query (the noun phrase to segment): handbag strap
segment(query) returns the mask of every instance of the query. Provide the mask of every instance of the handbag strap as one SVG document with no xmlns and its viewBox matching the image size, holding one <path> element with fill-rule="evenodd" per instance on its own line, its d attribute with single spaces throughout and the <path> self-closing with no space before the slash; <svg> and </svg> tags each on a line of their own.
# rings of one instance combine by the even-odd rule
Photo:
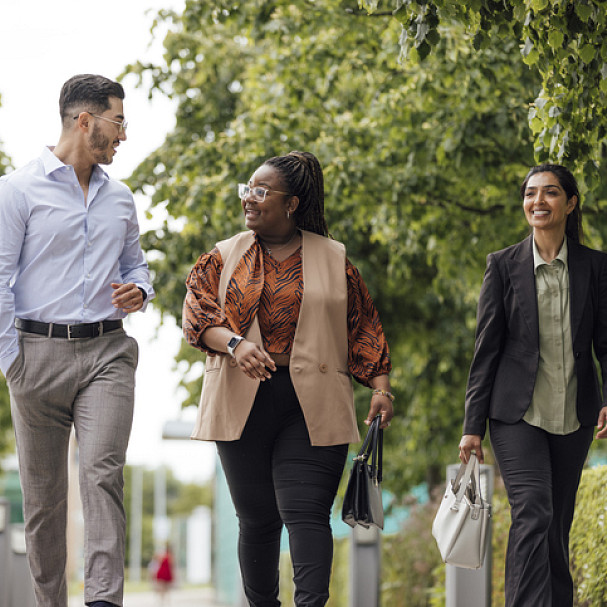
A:
<svg viewBox="0 0 607 607">
<path fill-rule="evenodd" d="M 462 498 L 469 483 L 472 489 L 473 495 L 481 497 L 480 480 L 480 464 L 475 453 L 471 453 L 468 463 L 462 463 L 455 478 L 452 482 L 452 488 L 457 497 L 458 503 Z"/>
<path fill-rule="evenodd" d="M 355 458 L 356 460 L 369 461 L 373 477 L 379 484 L 382 480 L 383 454 L 383 431 L 380 427 L 381 419 L 381 415 L 377 415 L 372 421 L 358 454 Z"/>
<path fill-rule="evenodd" d="M 475 454 L 474 457 L 475 463 L 473 467 L 473 472 L 470 478 L 470 485 L 472 493 L 472 500 L 474 503 L 481 504 L 483 500 L 482 499 L 482 495 L 480 477 L 480 464 Z"/>
<path fill-rule="evenodd" d="M 357 455 L 354 459 L 357 460 L 365 460 L 368 458 L 370 450 L 370 445 L 372 441 L 373 437 L 373 431 L 375 419 L 369 428 Z"/>
<path fill-rule="evenodd" d="M 379 421 L 378 424 L 378 430 L 377 455 L 377 459 L 378 463 L 377 468 L 377 482 L 380 483 L 382 482 L 383 453 L 383 430 L 379 426 Z M 378 416 L 378 419 L 381 420 L 381 416 Z"/>
</svg>

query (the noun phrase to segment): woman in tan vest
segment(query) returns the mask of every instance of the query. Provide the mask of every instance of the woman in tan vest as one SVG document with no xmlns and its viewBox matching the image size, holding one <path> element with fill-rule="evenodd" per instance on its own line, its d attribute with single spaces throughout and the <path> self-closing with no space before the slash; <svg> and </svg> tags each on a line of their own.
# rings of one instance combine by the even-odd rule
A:
<svg viewBox="0 0 607 607">
<path fill-rule="evenodd" d="M 270 158 L 255 171 L 248 184 L 238 184 L 247 231 L 217 244 L 214 250 L 200 257 L 188 277 L 183 324 L 184 335 L 190 344 L 208 354 L 200 408 L 193 439 L 215 441 L 240 523 L 239 558 L 246 597 L 252 607 L 279 607 L 278 572 L 280 537 L 283 524 L 287 527 L 294 573 L 296 607 L 321 607 L 327 603 L 333 551 L 330 512 L 345 463 L 349 443 L 360 441 L 354 407 L 351 376 L 372 389 L 367 425 L 378 413 L 382 416 L 381 428 L 388 428 L 393 412 L 388 374 L 391 369 L 388 346 L 376 310 L 360 274 L 346 258 L 344 245 L 329 238 L 324 215 L 324 187 L 322 169 L 314 154 L 294 151 L 285 156 Z"/>
</svg>

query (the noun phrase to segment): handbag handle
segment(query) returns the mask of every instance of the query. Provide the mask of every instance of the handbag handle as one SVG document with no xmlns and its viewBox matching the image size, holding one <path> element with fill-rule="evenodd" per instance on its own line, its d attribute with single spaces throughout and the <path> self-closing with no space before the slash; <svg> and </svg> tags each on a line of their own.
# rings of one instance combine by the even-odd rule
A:
<svg viewBox="0 0 607 607">
<path fill-rule="evenodd" d="M 460 503 L 468 486 L 470 485 L 472 496 L 472 501 L 476 503 L 477 501 L 482 500 L 480 477 L 480 465 L 475 453 L 471 453 L 468 463 L 462 463 L 455 478 L 452 482 L 452 489 L 456 496 L 456 504 Z"/>
<path fill-rule="evenodd" d="M 380 427 L 381 419 L 381 415 L 377 415 L 372 421 L 366 436 L 358 453 L 354 459 L 363 461 L 370 460 L 370 466 L 373 477 L 379 484 L 382 480 L 383 450 L 383 431 Z"/>
</svg>

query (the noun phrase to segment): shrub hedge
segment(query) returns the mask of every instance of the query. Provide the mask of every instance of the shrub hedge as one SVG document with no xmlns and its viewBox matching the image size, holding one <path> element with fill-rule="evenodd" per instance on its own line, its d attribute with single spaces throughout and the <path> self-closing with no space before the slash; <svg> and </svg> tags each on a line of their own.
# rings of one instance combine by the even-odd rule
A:
<svg viewBox="0 0 607 607">
<path fill-rule="evenodd" d="M 426 504 L 412 507 L 406 523 L 398 533 L 382 536 L 382 560 L 381 605 L 385 607 L 445 607 L 445 568 L 431 533 L 432 523 L 442 492 Z M 607 482 L 607 465 L 584 471 L 577 499 L 576 512 L 571 532 L 570 545 L 572 573 L 576 589 L 573 607 L 607 607 Z M 492 503 L 492 606 L 497 607 L 504 605 L 504 578 L 505 558 L 510 522 L 510 509 L 503 486 L 497 476 Z M 349 540 L 337 540 L 335 544 L 334 563 L 328 607 L 347 607 L 349 588 Z M 288 555 L 283 555 L 281 566 L 281 600 L 285 607 L 292 606 L 292 574 Z"/>
<path fill-rule="evenodd" d="M 607 466 L 601 466 L 596 468 L 585 470 L 582 479 L 577 497 L 576 510 L 570 538 L 570 549 L 573 579 L 576 590 L 576 607 L 607 607 Z"/>
</svg>

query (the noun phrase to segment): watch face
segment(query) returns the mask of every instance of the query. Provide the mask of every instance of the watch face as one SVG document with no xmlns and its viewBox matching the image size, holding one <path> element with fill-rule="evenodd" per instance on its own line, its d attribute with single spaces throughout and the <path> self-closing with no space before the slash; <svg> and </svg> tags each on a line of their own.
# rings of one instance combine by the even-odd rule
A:
<svg viewBox="0 0 607 607">
<path fill-rule="evenodd" d="M 236 336 L 231 338 L 228 343 L 227 346 L 228 353 L 233 357 L 235 356 L 234 351 L 240 342 L 244 340 L 244 338 L 239 336 Z"/>
<path fill-rule="evenodd" d="M 241 338 L 237 337 L 233 337 L 229 340 L 228 344 L 228 348 L 233 349 L 241 340 Z"/>
</svg>

